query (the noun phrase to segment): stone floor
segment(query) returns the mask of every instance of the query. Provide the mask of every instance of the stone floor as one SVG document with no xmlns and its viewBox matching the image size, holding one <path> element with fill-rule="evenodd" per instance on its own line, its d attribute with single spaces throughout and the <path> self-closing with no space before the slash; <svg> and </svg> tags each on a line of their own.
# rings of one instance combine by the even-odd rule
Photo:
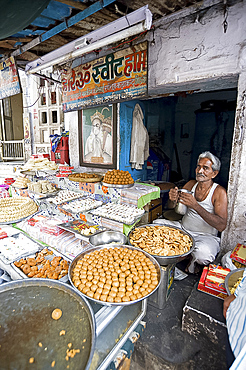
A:
<svg viewBox="0 0 246 370">
<path fill-rule="evenodd" d="M 184 370 L 226 370 L 225 345 L 226 332 L 225 321 L 222 314 L 223 301 L 221 299 L 214 297 L 202 292 L 197 291 L 197 284 L 199 280 L 199 276 L 189 275 L 184 280 L 178 281 L 174 281 L 171 293 L 163 309 L 160 309 L 148 304 L 147 313 L 144 319 L 147 325 L 145 330 L 140 339 L 136 342 L 131 362 L 130 370 L 141 370 L 145 369 L 157 370 L 161 369 Z M 186 306 L 185 314 L 183 316 L 183 307 Z"/>
</svg>

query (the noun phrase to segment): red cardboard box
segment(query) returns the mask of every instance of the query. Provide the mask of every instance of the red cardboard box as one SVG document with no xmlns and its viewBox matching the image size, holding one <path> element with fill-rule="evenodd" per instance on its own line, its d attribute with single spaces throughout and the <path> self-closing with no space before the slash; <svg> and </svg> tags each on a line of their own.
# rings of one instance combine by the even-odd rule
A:
<svg viewBox="0 0 246 370">
<path fill-rule="evenodd" d="M 9 185 L 13 184 L 15 181 L 15 179 L 13 178 L 5 178 L 4 183 L 4 184 Z"/>
<path fill-rule="evenodd" d="M 42 153 L 40 154 L 35 154 L 31 155 L 31 158 L 37 159 L 38 158 L 46 158 L 50 159 L 50 155 L 47 153 L 48 154 Z"/>
<path fill-rule="evenodd" d="M 225 279 L 226 275 L 230 272 L 230 269 L 226 268 L 224 268 L 221 266 L 210 264 L 208 270 L 207 275 L 205 281 L 205 286 L 221 292 L 226 293 L 226 290 L 224 284 Z"/>
<path fill-rule="evenodd" d="M 70 170 L 64 170 L 66 171 L 63 170 L 58 171 L 61 173 L 59 174 L 65 175 L 63 174 L 67 175 L 65 174 L 70 175 L 71 175 L 72 171 Z"/>
<path fill-rule="evenodd" d="M 67 177 L 70 175 L 67 173 L 65 174 L 59 173 L 55 175 L 57 176 L 55 177 Z"/>
<path fill-rule="evenodd" d="M 59 170 L 62 171 L 67 171 L 72 170 L 75 168 L 73 166 L 59 165 Z"/>
<path fill-rule="evenodd" d="M 208 286 L 210 280 L 207 280 L 207 276 L 209 272 L 209 267 L 205 266 L 207 267 L 204 267 L 202 274 L 197 287 L 198 290 L 217 297 L 221 299 L 225 299 L 227 297 L 227 293 L 225 289 L 217 289 L 216 284 L 211 285 L 213 286 Z M 231 271 L 229 269 L 225 269 L 230 271 L 228 273 Z M 223 280 L 225 276 L 224 277 L 220 279 Z"/>
</svg>

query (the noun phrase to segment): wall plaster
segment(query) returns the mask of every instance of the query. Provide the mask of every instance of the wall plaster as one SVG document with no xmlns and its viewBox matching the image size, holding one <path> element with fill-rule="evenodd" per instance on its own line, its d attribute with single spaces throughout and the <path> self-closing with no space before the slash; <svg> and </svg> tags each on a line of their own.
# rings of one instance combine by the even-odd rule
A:
<svg viewBox="0 0 246 370">
<path fill-rule="evenodd" d="M 159 23 L 158 27 L 154 30 L 152 41 L 149 45 L 149 54 L 148 67 L 149 69 L 148 80 L 149 95 L 153 95 L 157 92 L 168 93 L 173 89 L 178 88 L 180 92 L 183 84 L 190 87 L 190 91 L 194 87 L 199 88 L 198 82 L 203 83 L 203 88 L 205 89 L 204 81 L 208 83 L 207 91 L 213 89 L 212 84 L 213 80 L 216 88 L 220 87 L 219 81 L 222 77 L 221 83 L 235 83 L 235 78 L 241 71 L 241 60 L 245 60 L 246 3 L 242 2 L 230 7 L 228 13 L 228 28 L 226 33 L 224 33 L 223 22 L 224 18 L 223 11 L 223 7 L 219 5 L 209 8 L 201 13 L 190 15 L 185 18 L 177 19 L 169 23 Z"/>
</svg>

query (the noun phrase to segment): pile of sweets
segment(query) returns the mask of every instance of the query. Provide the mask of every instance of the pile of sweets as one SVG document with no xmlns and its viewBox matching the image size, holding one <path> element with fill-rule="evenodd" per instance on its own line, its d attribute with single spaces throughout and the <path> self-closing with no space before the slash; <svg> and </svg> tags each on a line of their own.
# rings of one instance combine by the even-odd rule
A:
<svg viewBox="0 0 246 370">
<path fill-rule="evenodd" d="M 111 170 L 107 172 L 104 176 L 103 182 L 111 184 L 120 185 L 125 185 L 134 184 L 134 181 L 132 177 L 128 171 L 118 170 L 117 171 L 116 169 L 111 171 Z"/>
<path fill-rule="evenodd" d="M 21 197 L 7 198 L 0 199 L 0 222 L 6 222 L 18 220 L 22 219 L 34 213 L 38 210 L 38 208 L 36 204 L 33 200 L 28 197 L 23 197 L 19 196 Z"/>
<path fill-rule="evenodd" d="M 29 183 L 30 183 L 30 180 L 27 178 L 20 176 L 19 176 L 13 184 L 13 187 L 21 189 L 23 189 L 27 188 Z"/>
<path fill-rule="evenodd" d="M 40 180 L 40 181 L 33 183 L 28 184 L 28 190 L 32 191 L 31 192 L 43 194 L 52 193 L 58 190 L 48 181 L 46 180 Z"/>
<path fill-rule="evenodd" d="M 30 158 L 23 167 L 22 170 L 25 171 L 38 171 L 44 170 L 42 171 L 49 170 L 56 170 L 58 169 L 58 165 L 53 161 L 49 161 L 49 159 L 47 158 Z"/>
</svg>

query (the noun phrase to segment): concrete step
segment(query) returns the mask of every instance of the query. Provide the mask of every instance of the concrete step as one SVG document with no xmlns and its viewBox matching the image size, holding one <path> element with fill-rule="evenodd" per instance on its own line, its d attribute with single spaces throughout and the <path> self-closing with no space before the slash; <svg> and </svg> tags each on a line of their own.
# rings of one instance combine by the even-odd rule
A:
<svg viewBox="0 0 246 370">
<path fill-rule="evenodd" d="M 182 331 L 186 332 L 205 345 L 209 343 L 219 355 L 221 363 L 221 369 L 226 369 L 226 364 L 225 347 L 227 331 L 225 318 L 223 316 L 223 300 L 219 298 L 197 290 L 197 285 L 196 283 L 183 309 L 182 326 Z"/>
<path fill-rule="evenodd" d="M 132 357 L 130 370 L 164 370 L 168 369 L 173 370 L 226 370 L 225 349 L 225 343 L 226 329 L 222 314 L 223 301 L 219 299 L 197 291 L 198 276 L 190 275 L 182 281 L 174 281 L 171 293 L 163 309 L 158 308 L 148 304 L 147 311 L 144 321 L 146 322 L 146 328 L 139 340 L 135 343 Z"/>
</svg>

